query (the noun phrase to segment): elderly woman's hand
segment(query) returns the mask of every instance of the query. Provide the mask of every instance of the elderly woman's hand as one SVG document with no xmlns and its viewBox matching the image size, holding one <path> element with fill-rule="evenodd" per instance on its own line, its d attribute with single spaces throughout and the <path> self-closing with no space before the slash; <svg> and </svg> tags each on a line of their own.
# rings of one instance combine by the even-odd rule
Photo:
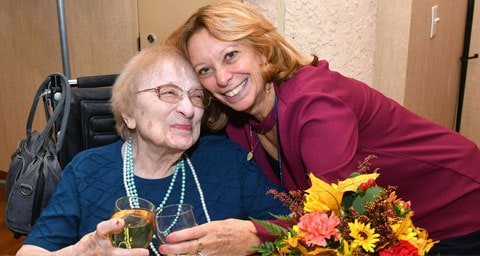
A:
<svg viewBox="0 0 480 256">
<path fill-rule="evenodd" d="M 247 220 L 227 219 L 203 224 L 195 227 L 174 232 L 167 236 L 168 244 L 161 245 L 159 249 L 162 254 L 180 254 L 191 253 L 205 256 L 208 255 L 247 255 L 256 253 L 248 247 L 252 246 L 256 246 L 260 244 L 260 240 L 257 235 L 257 232 L 252 222 Z"/>
<path fill-rule="evenodd" d="M 23 245 L 17 253 L 16 256 L 25 255 L 121 255 L 144 256 L 150 255 L 148 249 L 124 249 L 113 247 L 109 237 L 111 232 L 117 231 L 123 228 L 125 223 L 123 219 L 119 219 L 117 218 L 104 221 L 99 223 L 95 231 L 87 234 L 79 241 L 75 244 L 54 252 L 50 252 L 40 247 L 29 245 Z"/>
</svg>

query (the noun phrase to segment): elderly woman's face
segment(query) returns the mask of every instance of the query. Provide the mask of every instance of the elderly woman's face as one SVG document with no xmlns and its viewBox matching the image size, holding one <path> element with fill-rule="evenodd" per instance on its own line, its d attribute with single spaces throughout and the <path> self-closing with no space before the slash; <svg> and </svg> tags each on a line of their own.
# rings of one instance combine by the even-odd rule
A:
<svg viewBox="0 0 480 256">
<path fill-rule="evenodd" d="M 201 89 L 201 86 L 190 66 L 186 63 L 179 66 L 178 62 L 172 61 L 168 58 L 165 58 L 160 66 L 155 69 L 159 71 L 153 72 L 152 77 L 147 77 L 141 80 L 145 81 L 138 86 L 137 93 L 131 96 L 136 96 L 135 105 L 132 111 L 132 116 L 125 118 L 128 128 L 136 130 L 136 134 L 137 140 L 143 141 L 160 147 L 164 147 L 172 149 L 185 150 L 191 147 L 198 139 L 200 134 L 201 122 L 204 111 L 203 107 L 198 107 L 198 99 L 195 98 L 194 90 Z M 178 93 L 180 88 L 183 92 L 178 101 L 171 99 L 173 90 L 176 89 Z M 161 85 L 167 85 L 167 87 L 161 87 L 162 99 L 158 95 L 156 90 L 149 90 L 157 87 Z M 191 96 L 190 98 L 186 92 L 190 92 Z"/>
</svg>

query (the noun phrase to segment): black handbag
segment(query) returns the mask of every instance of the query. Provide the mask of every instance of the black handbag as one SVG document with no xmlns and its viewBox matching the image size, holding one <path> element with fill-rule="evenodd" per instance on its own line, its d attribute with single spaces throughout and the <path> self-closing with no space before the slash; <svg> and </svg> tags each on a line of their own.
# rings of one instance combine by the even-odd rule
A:
<svg viewBox="0 0 480 256">
<path fill-rule="evenodd" d="M 68 80 L 61 74 L 50 74 L 42 83 L 37 91 L 31 107 L 26 126 L 26 138 L 19 142 L 16 151 L 12 154 L 12 158 L 7 175 L 6 186 L 7 202 L 4 220 L 9 229 L 13 232 L 16 238 L 29 233 L 42 210 L 48 202 L 60 178 L 61 167 L 57 157 L 63 141 L 69 113 L 71 92 Z M 42 97 L 47 122 L 43 131 L 32 131 L 32 125 L 39 102 Z"/>
</svg>

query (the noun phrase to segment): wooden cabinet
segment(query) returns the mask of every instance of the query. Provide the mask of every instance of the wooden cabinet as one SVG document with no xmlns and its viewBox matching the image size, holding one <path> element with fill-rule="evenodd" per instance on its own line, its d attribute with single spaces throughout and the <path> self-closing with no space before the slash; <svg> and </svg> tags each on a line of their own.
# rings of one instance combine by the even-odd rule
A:
<svg viewBox="0 0 480 256">
<path fill-rule="evenodd" d="M 72 78 L 83 76 L 119 73 L 126 62 L 142 48 L 161 43 L 167 35 L 186 20 L 190 14 L 200 7 L 215 0 L 64 0 L 64 5 L 70 73 Z M 25 129 L 27 117 L 36 89 L 46 76 L 51 73 L 64 73 L 63 68 L 57 6 L 57 0 L 28 1 L 10 0 L 2 0 L 0 15 L 0 83 L 0 170 L 7 171 L 10 161 L 10 156 L 16 148 L 17 142 L 25 137 Z M 35 120 L 34 129 L 40 129 L 44 126 L 45 120 Z M 156 39 L 148 43 L 148 35 Z"/>
<path fill-rule="evenodd" d="M 10 161 L 10 156 L 15 149 L 18 141 L 25 137 L 25 129 L 27 117 L 36 89 L 47 75 L 54 72 L 63 73 L 59 27 L 57 16 L 57 0 L 32 1 L 2 0 L 2 7 L 0 13 L 0 80 L 0 170 L 7 171 Z M 137 40 L 138 34 L 136 0 L 65 0 L 64 5 L 70 62 L 71 77 L 104 74 L 118 73 L 126 62 L 137 52 Z M 42 129 L 45 120 L 35 120 L 35 129 Z M 42 112 L 37 116 L 42 117 Z"/>
<path fill-rule="evenodd" d="M 19 139 L 25 136 L 25 126 L 27 115 L 36 88 L 47 72 L 58 72 L 62 69 L 60 46 L 55 42 L 58 37 L 58 24 L 56 18 L 56 9 L 55 0 L 43 1 L 24 1 L 9 0 L 3 1 L 0 10 L 0 97 L 0 170 L 7 170 L 10 160 L 10 156 L 13 152 Z"/>
</svg>

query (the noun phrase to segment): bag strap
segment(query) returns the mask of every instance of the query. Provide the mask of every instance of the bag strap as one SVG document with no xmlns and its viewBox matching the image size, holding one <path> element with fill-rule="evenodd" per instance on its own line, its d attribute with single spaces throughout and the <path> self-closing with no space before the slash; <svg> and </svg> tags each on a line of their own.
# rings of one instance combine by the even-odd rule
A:
<svg viewBox="0 0 480 256">
<path fill-rule="evenodd" d="M 62 120 L 59 131 L 56 134 L 56 153 L 58 154 L 61 149 L 65 135 L 70 112 L 72 95 L 70 84 L 68 80 L 64 75 L 60 75 L 59 77 L 62 90 L 62 94 L 61 94 L 64 99 L 63 104 L 59 102 L 55 107 L 58 109 L 59 107 L 62 111 Z"/>
<path fill-rule="evenodd" d="M 40 150 L 45 148 L 47 144 L 47 138 L 51 136 L 53 127 L 56 121 L 63 113 L 61 125 L 59 132 L 56 135 L 56 146 L 57 154 L 61 147 L 64 136 L 69 113 L 70 112 L 71 90 L 70 85 L 64 75 L 57 73 L 47 76 L 38 89 L 34 98 L 29 114 L 26 127 L 26 134 L 28 139 L 32 132 L 32 126 L 36 111 L 40 98 L 48 97 L 50 93 L 52 82 L 57 78 L 59 79 L 59 83 L 61 87 L 61 96 L 51 116 L 48 113 L 48 108 L 45 108 L 47 120 L 47 124 L 39 136 L 40 136 L 39 140 L 35 142 L 37 144 L 32 147 L 33 151 L 32 153 L 36 155 L 40 152 Z M 57 100 L 56 98 L 51 100 Z"/>
</svg>

